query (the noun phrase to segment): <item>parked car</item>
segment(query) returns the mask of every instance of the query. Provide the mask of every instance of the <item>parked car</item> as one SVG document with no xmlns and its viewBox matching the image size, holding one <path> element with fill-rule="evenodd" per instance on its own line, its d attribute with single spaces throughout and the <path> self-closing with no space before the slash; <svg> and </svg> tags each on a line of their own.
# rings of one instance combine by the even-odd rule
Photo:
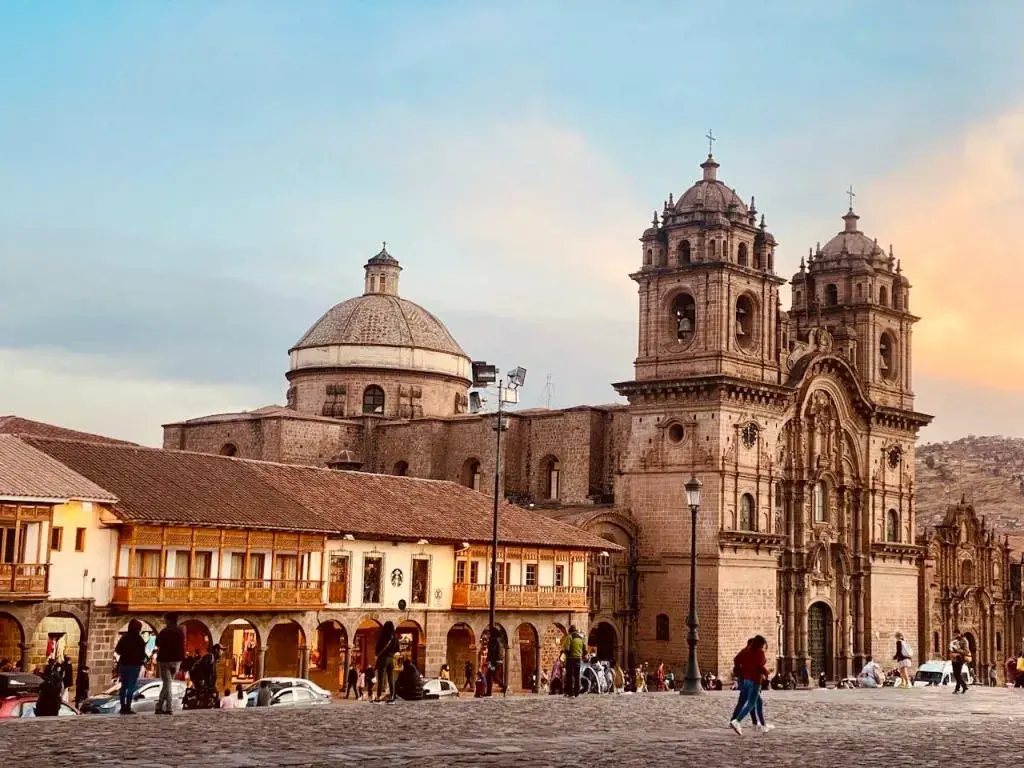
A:
<svg viewBox="0 0 1024 768">
<path fill-rule="evenodd" d="M 37 701 L 42 679 L 36 675 L 20 673 L 0 673 L 0 719 L 7 718 L 36 717 L 35 706 Z M 62 702 L 57 716 L 75 716 L 79 714 L 75 708 Z"/>
<path fill-rule="evenodd" d="M 120 709 L 119 693 L 121 688 L 119 683 L 107 689 L 104 693 L 89 697 L 81 705 L 81 714 L 97 714 L 104 715 L 117 714 Z M 137 713 L 154 713 L 159 695 L 162 689 L 162 681 L 158 679 L 151 679 L 143 681 L 138 687 L 132 701 L 132 709 Z M 182 709 L 182 700 L 187 689 L 186 682 L 178 680 L 172 680 L 172 710 L 176 711 Z"/>
<path fill-rule="evenodd" d="M 321 705 L 329 704 L 330 698 L 318 695 L 308 687 L 271 683 L 272 694 L 270 706 L 288 706 Z M 256 707 L 259 688 L 250 689 L 246 697 L 246 707 Z"/>
<path fill-rule="evenodd" d="M 955 684 L 951 661 L 933 660 L 921 664 L 912 681 L 912 687 L 922 687 Z M 974 685 L 973 675 L 969 666 L 964 664 L 964 674 L 968 685 Z"/>
<path fill-rule="evenodd" d="M 452 681 L 439 679 L 430 679 L 424 681 L 423 688 L 424 692 L 427 697 L 438 698 L 459 697 L 459 689 Z"/>
<path fill-rule="evenodd" d="M 269 682 L 272 688 L 294 687 L 298 687 L 307 689 L 314 693 L 317 698 L 331 699 L 331 693 L 307 679 L 290 677 L 267 677 L 254 681 L 245 691 L 247 695 L 259 689 L 261 683 L 265 680 Z"/>
</svg>

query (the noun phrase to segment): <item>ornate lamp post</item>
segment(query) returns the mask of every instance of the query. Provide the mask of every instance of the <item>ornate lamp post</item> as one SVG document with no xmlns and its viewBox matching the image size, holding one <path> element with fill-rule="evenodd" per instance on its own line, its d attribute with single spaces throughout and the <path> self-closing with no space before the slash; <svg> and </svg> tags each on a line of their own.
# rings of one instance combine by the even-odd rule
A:
<svg viewBox="0 0 1024 768">
<path fill-rule="evenodd" d="M 683 686 L 680 693 L 684 695 L 696 695 L 702 692 L 700 677 L 696 654 L 696 648 L 698 641 L 698 622 L 695 602 L 696 588 L 697 517 L 700 505 L 702 483 L 693 475 L 685 485 L 686 500 L 691 512 L 691 522 L 689 604 L 687 623 L 688 660 Z"/>
</svg>

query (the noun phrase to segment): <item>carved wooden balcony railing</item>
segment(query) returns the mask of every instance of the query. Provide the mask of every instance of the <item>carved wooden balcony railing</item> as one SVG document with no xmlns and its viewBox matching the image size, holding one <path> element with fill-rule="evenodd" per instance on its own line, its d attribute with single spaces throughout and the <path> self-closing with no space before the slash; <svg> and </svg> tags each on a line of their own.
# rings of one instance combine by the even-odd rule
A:
<svg viewBox="0 0 1024 768">
<path fill-rule="evenodd" d="M 505 585 L 496 585 L 495 606 L 497 610 L 550 610 L 557 611 L 588 610 L 586 587 Z M 482 584 L 454 583 L 453 588 L 452 608 L 467 610 L 487 610 L 489 606 L 489 585 Z"/>
<path fill-rule="evenodd" d="M 0 563 L 0 598 L 7 600 L 30 600 L 45 599 L 49 594 L 48 584 L 49 564 L 19 563 Z"/>
<path fill-rule="evenodd" d="M 193 611 L 255 609 L 302 610 L 323 608 L 323 582 L 311 580 L 231 579 L 155 577 L 116 577 L 112 603 L 125 610 L 150 610 L 171 608 L 186 609 Z"/>
</svg>

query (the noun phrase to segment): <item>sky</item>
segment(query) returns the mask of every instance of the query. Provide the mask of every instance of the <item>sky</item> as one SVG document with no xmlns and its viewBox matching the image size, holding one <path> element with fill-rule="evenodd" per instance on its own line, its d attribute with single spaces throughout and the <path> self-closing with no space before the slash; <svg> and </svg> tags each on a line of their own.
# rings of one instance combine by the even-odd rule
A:
<svg viewBox="0 0 1024 768">
<path fill-rule="evenodd" d="M 0 411 L 156 445 L 164 422 L 284 401 L 287 350 L 329 306 L 362 292 L 362 266 L 384 241 L 403 266 L 401 293 L 439 315 L 472 358 L 529 369 L 522 406 L 616 402 L 611 383 L 630 379 L 636 348 L 638 237 L 670 192 L 678 196 L 697 179 L 712 128 L 720 178 L 756 203 L 778 241 L 776 271 L 790 277 L 808 247 L 839 232 L 851 183 L 862 230 L 893 248 L 913 286 L 916 409 L 936 415 L 921 440 L 948 440 L 968 433 L 1024 436 L 1024 307 L 1018 230 L 1024 218 L 1024 4 L 1017 2 L 771 2 L 522 2 L 399 0 L 345 2 L 0 0 Z"/>
</svg>

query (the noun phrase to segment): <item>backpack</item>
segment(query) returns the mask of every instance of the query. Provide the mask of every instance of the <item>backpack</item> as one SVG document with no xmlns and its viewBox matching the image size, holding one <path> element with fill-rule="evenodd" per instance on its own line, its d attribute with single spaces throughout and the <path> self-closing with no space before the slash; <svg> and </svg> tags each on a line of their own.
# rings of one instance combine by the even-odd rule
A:
<svg viewBox="0 0 1024 768">
<path fill-rule="evenodd" d="M 913 658 L 913 651 L 912 647 L 906 640 L 902 641 L 902 649 L 905 656 L 909 658 Z"/>
</svg>

